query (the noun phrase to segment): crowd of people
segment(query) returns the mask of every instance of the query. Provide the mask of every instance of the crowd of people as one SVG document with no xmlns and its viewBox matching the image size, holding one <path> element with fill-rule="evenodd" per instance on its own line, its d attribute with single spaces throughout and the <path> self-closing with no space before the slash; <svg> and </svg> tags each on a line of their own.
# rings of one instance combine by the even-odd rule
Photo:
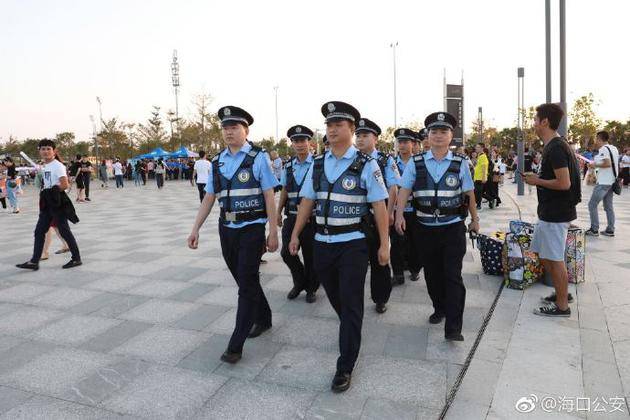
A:
<svg viewBox="0 0 630 420">
<path fill-rule="evenodd" d="M 466 294 L 461 272 L 467 242 L 466 233 L 480 231 L 479 211 L 485 199 L 490 209 L 500 206 L 499 187 L 509 173 L 536 188 L 539 218 L 531 245 L 554 282 L 555 292 L 544 299 L 546 305 L 534 310 L 536 314 L 551 317 L 565 317 L 571 315 L 564 250 L 569 225 L 577 217 L 576 206 L 581 200 L 582 171 L 574 149 L 556 132 L 565 112 L 555 104 L 543 104 L 536 109 L 535 129 L 543 144 L 542 151 L 527 150 L 524 168 L 518 167 L 513 153 L 504 159 L 497 149 L 479 143 L 471 150 L 450 148 L 457 119 L 444 111 L 427 115 L 424 128 L 418 132 L 406 127 L 395 129 L 397 156 L 376 150 L 381 128 L 348 103 L 335 101 L 324 104 L 321 110 L 326 122 L 325 151 L 315 156 L 311 147 L 313 131 L 304 125 L 293 125 L 287 132 L 295 155 L 283 162 L 274 151 L 269 154 L 246 138 L 254 118 L 242 108 L 230 106 L 218 110 L 226 148 L 209 160 L 202 150 L 198 160 L 140 159 L 133 164 L 116 159 L 99 163 L 96 173 L 105 189 L 112 173 L 119 189 L 131 175 L 136 185 L 145 185 L 148 179 L 154 179 L 159 190 L 167 179 L 185 179 L 196 185 L 201 204 L 187 244 L 192 250 L 199 246 L 199 231 L 217 200 L 220 208 L 219 233 L 223 257 L 239 288 L 236 324 L 222 361 L 235 364 L 241 359 L 246 339 L 259 336 L 272 327 L 272 313 L 260 283 L 259 266 L 263 253 L 279 250 L 294 282 L 286 297 L 295 300 L 304 290 L 307 304 L 315 302 L 320 284 L 339 318 L 339 356 L 331 387 L 334 392 L 347 391 L 360 348 L 366 273 L 370 267 L 370 292 L 376 313 L 386 313 L 393 286 L 404 284 L 406 271 L 410 281 L 418 281 L 422 269 L 433 310 L 427 321 L 432 324 L 444 323 L 444 337 L 446 341 L 463 342 L 462 328 Z M 67 167 L 59 158 L 53 140 L 42 140 L 39 145 L 41 165 L 34 181 L 40 189 L 40 209 L 32 258 L 16 267 L 37 271 L 40 261 L 48 258 L 52 235 L 56 232 L 63 245 L 56 253 L 71 252 L 71 259 L 63 268 L 77 267 L 83 263 L 68 222 L 79 222 L 67 193 L 74 182 L 79 203 L 90 201 L 90 184 L 94 169 L 87 156 L 77 156 Z M 597 133 L 597 154 L 579 160 L 599 174 L 589 204 L 591 223 L 587 235 L 599 235 L 598 204 L 603 201 L 608 223 L 603 235 L 614 236 L 613 194 L 621 187 L 620 175 L 627 185 L 630 151 L 620 155 L 604 131 Z M 10 158 L 4 160 L 6 187 L 13 210 L 19 212 L 15 190 L 19 188 L 17 172 Z M 280 246 L 277 228 L 282 228 Z"/>
</svg>

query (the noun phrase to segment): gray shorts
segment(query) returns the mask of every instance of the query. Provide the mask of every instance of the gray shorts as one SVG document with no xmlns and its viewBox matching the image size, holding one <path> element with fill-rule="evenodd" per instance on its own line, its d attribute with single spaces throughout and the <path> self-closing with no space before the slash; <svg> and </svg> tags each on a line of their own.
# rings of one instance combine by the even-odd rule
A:
<svg viewBox="0 0 630 420">
<path fill-rule="evenodd" d="M 530 249 L 534 252 L 538 253 L 539 258 L 554 261 L 565 261 L 565 250 L 568 231 L 570 224 L 569 222 L 557 223 L 539 221 L 535 227 Z"/>
</svg>

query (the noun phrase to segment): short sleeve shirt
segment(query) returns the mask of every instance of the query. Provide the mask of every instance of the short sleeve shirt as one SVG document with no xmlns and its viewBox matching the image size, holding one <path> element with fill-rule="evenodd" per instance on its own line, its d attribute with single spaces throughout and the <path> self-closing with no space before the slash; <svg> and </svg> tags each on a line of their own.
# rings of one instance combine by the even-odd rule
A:
<svg viewBox="0 0 630 420">
<path fill-rule="evenodd" d="M 387 199 L 388 195 L 381 171 L 376 161 L 373 159 L 366 163 L 360 177 L 360 187 L 367 190 L 367 201 L 371 203 Z M 346 170 L 350 166 L 354 160 L 358 151 L 355 147 L 351 145 L 342 157 L 337 158 L 329 151 L 325 152 L 324 161 L 324 174 L 330 183 L 334 183 Z M 343 234 L 327 235 L 317 233 L 314 239 L 321 242 L 334 243 L 339 243 L 357 239 L 366 238 L 362 232 L 352 232 Z M 306 178 L 300 192 L 301 197 L 313 200 L 317 198 L 313 183 L 313 170 L 314 164 L 310 166 Z"/>
<path fill-rule="evenodd" d="M 211 163 L 206 159 L 198 159 L 194 164 L 194 170 L 197 174 L 197 178 L 196 182 L 201 184 L 205 184 L 208 182 L 208 178 L 210 171 Z"/>
<path fill-rule="evenodd" d="M 45 164 L 42 168 L 42 189 L 49 189 L 58 184 L 59 186 L 60 178 L 67 176 L 66 167 L 62 163 L 55 159 L 49 163 Z"/>
</svg>

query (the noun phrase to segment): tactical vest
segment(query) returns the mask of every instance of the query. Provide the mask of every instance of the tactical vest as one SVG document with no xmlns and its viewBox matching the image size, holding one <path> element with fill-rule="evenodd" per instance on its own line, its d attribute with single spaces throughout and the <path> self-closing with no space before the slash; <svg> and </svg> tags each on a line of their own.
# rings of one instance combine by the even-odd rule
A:
<svg viewBox="0 0 630 420">
<path fill-rule="evenodd" d="M 424 158 L 425 152 L 413 156 L 416 172 L 416 179 L 413 188 L 413 202 L 418 221 L 425 224 L 444 223 L 465 217 L 465 210 L 463 195 L 461 188 L 460 169 L 463 159 L 460 155 L 454 155 L 448 168 L 439 181 L 435 182 L 433 178 L 428 172 Z"/>
<path fill-rule="evenodd" d="M 387 183 L 387 179 L 385 175 L 385 171 L 387 166 L 388 160 L 390 156 L 387 154 L 380 151 L 377 151 L 378 156 L 376 159 L 378 165 L 380 169 L 385 183 L 386 189 L 389 189 L 390 186 Z"/>
<path fill-rule="evenodd" d="M 295 178 L 294 169 L 294 160 L 290 159 L 285 166 L 286 174 L 286 184 L 285 188 L 287 193 L 287 201 L 285 207 L 285 216 L 297 215 L 298 211 L 298 206 L 301 201 L 301 197 L 298 195 L 306 177 L 306 173 L 300 182 Z"/>
<path fill-rule="evenodd" d="M 324 170 L 325 153 L 314 158 L 313 169 L 313 186 L 317 197 L 316 202 L 316 215 L 317 233 L 328 235 L 339 234 L 360 231 L 362 219 L 369 211 L 369 206 L 367 200 L 367 190 L 361 187 L 361 174 L 366 163 L 373 158 L 358 151 L 356 157 L 350 166 L 338 177 L 334 183 L 329 183 Z"/>
<path fill-rule="evenodd" d="M 220 209 L 220 220 L 222 223 L 250 221 L 266 217 L 266 209 L 264 197 L 260 182 L 255 178 L 253 170 L 253 165 L 257 155 L 263 150 L 259 147 L 252 145 L 251 150 L 246 155 L 238 168 L 234 173 L 230 180 L 222 174 L 219 169 L 222 163 L 219 160 L 221 152 L 214 157 L 211 162 L 213 170 L 213 181 L 214 193 L 218 197 Z"/>
<path fill-rule="evenodd" d="M 413 196 L 414 195 L 410 194 L 407 199 L 407 201 L 404 212 L 413 212 Z M 396 160 L 396 164 L 398 168 L 400 176 L 402 177 L 405 168 L 405 164 Z M 410 160 L 413 160 L 413 157 L 410 157 Z"/>
</svg>

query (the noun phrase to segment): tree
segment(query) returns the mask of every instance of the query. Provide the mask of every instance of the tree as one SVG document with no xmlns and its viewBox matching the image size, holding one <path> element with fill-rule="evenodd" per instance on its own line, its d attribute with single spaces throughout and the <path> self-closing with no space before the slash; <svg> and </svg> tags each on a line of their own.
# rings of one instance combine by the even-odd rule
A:
<svg viewBox="0 0 630 420">
<path fill-rule="evenodd" d="M 568 138 L 570 142 L 579 144 L 582 148 L 586 148 L 593 141 L 598 130 L 602 123 L 601 119 L 597 116 L 594 109 L 596 102 L 592 93 L 590 93 L 577 99 L 574 104 L 569 115 L 570 126 L 568 132 Z"/>
<path fill-rule="evenodd" d="M 625 123 L 618 121 L 612 120 L 606 122 L 603 129 L 609 132 L 610 138 L 611 143 L 621 149 L 630 146 L 630 119 Z"/>
<path fill-rule="evenodd" d="M 73 132 L 63 132 L 56 134 L 54 141 L 55 141 L 57 149 L 64 153 L 72 151 L 74 147 L 75 135 Z"/>
<path fill-rule="evenodd" d="M 160 107 L 154 105 L 151 114 L 151 118 L 148 119 L 146 124 L 138 124 L 137 129 L 137 138 L 139 142 L 139 148 L 146 153 L 157 147 L 162 147 L 168 137 L 162 122 L 160 114 Z"/>
<path fill-rule="evenodd" d="M 133 134 L 134 124 L 121 122 L 116 117 L 106 121 L 102 121 L 103 127 L 102 131 L 97 134 L 99 153 L 99 157 L 119 157 L 123 159 L 131 158 L 134 153 Z"/>
</svg>

